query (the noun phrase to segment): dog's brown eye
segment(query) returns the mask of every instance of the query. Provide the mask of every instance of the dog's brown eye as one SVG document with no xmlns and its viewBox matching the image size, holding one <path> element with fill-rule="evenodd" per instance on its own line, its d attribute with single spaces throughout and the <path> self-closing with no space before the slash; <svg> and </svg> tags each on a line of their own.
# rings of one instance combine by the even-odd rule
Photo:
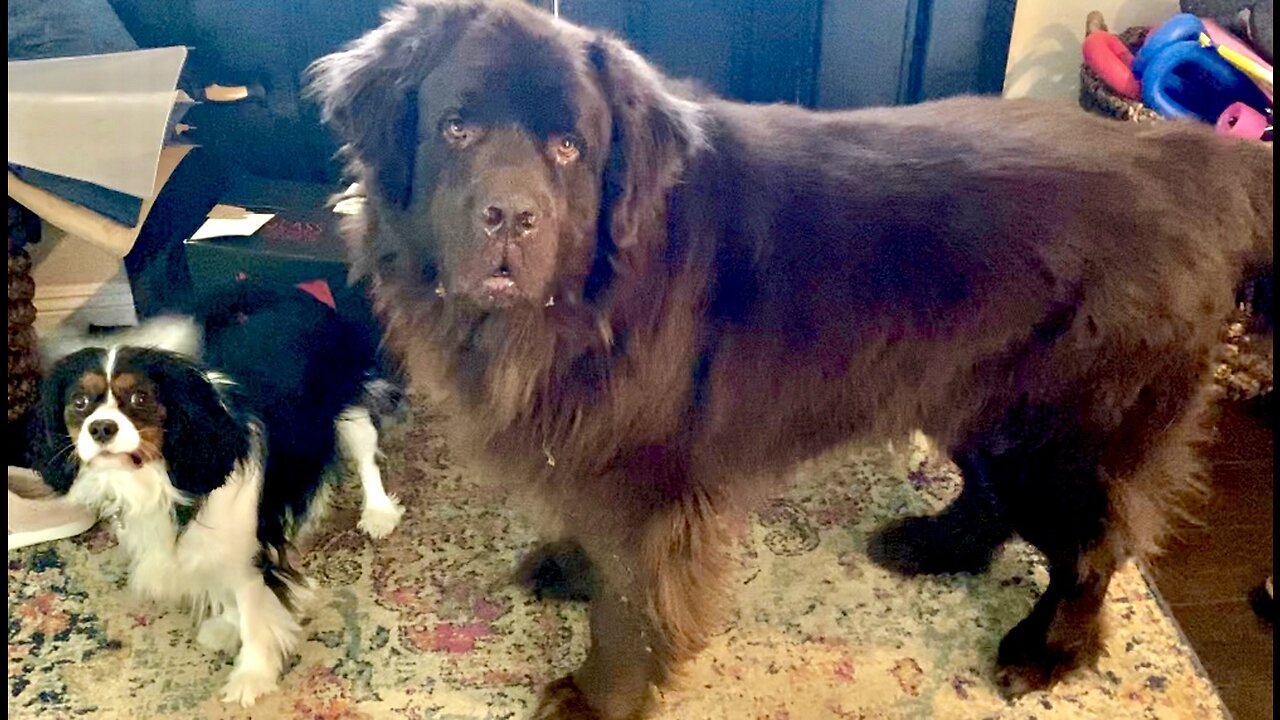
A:
<svg viewBox="0 0 1280 720">
<path fill-rule="evenodd" d="M 578 141 L 574 138 L 570 136 L 565 136 L 558 141 L 555 146 L 555 154 L 557 163 L 561 165 L 567 165 L 575 161 L 579 158 L 581 152 Z"/>
<path fill-rule="evenodd" d="M 144 407 L 150 403 L 150 396 L 147 392 L 138 390 L 131 393 L 128 400 L 130 406 L 134 408 L 139 408 Z"/>
<path fill-rule="evenodd" d="M 90 407 L 91 400 L 86 394 L 78 394 L 72 397 L 71 402 L 72 408 L 79 412 L 85 411 Z"/>
<path fill-rule="evenodd" d="M 464 144 L 471 138 L 472 132 L 466 123 L 459 117 L 452 117 L 447 119 L 442 123 L 441 130 L 442 134 L 446 141 L 452 144 Z"/>
</svg>

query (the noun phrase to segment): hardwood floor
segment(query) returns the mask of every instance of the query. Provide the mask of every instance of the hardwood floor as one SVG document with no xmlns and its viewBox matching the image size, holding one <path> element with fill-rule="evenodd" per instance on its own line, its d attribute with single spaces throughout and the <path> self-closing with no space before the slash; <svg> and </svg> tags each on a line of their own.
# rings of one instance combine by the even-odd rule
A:
<svg viewBox="0 0 1280 720">
<path fill-rule="evenodd" d="M 1201 516 L 1204 525 L 1187 531 L 1152 568 L 1157 584 L 1236 720 L 1271 720 L 1274 716 L 1273 685 L 1273 627 L 1252 609 L 1248 594 L 1273 572 L 1273 450 L 1274 398 L 1260 403 L 1228 406 L 1220 419 L 1218 437 L 1209 454 L 1212 465 L 1212 496 Z"/>
</svg>

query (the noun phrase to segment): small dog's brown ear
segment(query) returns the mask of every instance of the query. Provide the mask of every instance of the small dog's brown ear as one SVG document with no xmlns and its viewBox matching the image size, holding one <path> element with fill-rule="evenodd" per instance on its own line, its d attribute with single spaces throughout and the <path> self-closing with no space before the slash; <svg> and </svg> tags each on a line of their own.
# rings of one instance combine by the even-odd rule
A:
<svg viewBox="0 0 1280 720">
<path fill-rule="evenodd" d="M 673 94 L 665 86 L 666 80 L 636 53 L 614 38 L 601 37 L 588 46 L 588 59 L 596 71 L 612 116 L 612 135 L 609 161 L 605 169 L 602 207 L 613 244 L 620 250 L 637 244 L 646 231 L 646 226 L 662 217 L 667 194 L 685 167 L 687 158 L 705 144 L 700 108 L 696 103 Z"/>
<path fill-rule="evenodd" d="M 344 144 L 344 151 L 369 173 L 372 187 L 368 189 L 393 207 L 407 208 L 411 200 L 417 139 L 418 87 L 480 11 L 478 7 L 447 4 L 409 3 L 386 12 L 383 24 L 354 41 L 341 50 L 317 59 L 308 69 L 308 95 L 318 101 L 322 120 Z"/>
</svg>

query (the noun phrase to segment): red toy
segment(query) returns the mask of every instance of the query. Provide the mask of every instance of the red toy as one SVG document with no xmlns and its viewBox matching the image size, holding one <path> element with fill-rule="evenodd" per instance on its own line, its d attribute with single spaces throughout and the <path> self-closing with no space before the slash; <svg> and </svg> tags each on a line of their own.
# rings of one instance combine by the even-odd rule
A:
<svg viewBox="0 0 1280 720">
<path fill-rule="evenodd" d="M 1094 30 L 1087 35 L 1083 43 L 1082 50 L 1084 62 L 1091 69 L 1116 93 L 1133 100 L 1140 100 L 1142 96 L 1141 84 L 1132 71 L 1133 55 L 1124 42 L 1112 33 L 1101 30 Z"/>
</svg>

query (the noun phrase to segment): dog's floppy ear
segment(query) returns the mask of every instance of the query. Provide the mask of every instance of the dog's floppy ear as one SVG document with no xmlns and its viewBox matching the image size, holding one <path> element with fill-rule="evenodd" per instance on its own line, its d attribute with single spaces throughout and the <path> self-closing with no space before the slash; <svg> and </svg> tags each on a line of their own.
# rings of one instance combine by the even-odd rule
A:
<svg viewBox="0 0 1280 720">
<path fill-rule="evenodd" d="M 165 350 L 141 350 L 135 362 L 143 366 L 147 375 L 156 383 L 165 412 L 163 454 L 169 467 L 171 480 L 177 490 L 202 496 L 223 485 L 237 461 L 247 457 L 250 447 L 246 422 L 234 413 L 228 401 L 230 385 L 220 386 L 221 381 L 207 373 L 192 360 Z"/>
<path fill-rule="evenodd" d="M 678 96 L 667 89 L 664 78 L 638 55 L 619 41 L 608 37 L 600 37 L 588 47 L 589 61 L 596 70 L 612 116 L 612 133 L 610 155 L 605 169 L 602 204 L 603 226 L 608 232 L 613 245 L 620 249 L 629 248 L 638 242 L 647 224 L 660 217 L 669 190 L 678 180 L 688 158 L 705 145 L 705 134 L 701 122 L 701 109 L 697 103 Z"/>
<path fill-rule="evenodd" d="M 96 358 L 103 352 L 98 349 L 83 349 L 64 356 L 48 369 L 42 382 L 38 405 L 34 414 L 31 431 L 36 469 L 50 488 L 59 493 L 67 493 L 80 471 L 79 458 L 74 447 L 75 439 L 69 435 L 64 415 L 69 391 L 73 382 L 92 366 L 97 365 Z"/>
<path fill-rule="evenodd" d="M 382 24 L 339 51 L 317 59 L 308 69 L 308 95 L 319 102 L 322 121 L 334 131 L 346 151 L 369 175 L 372 188 L 387 204 L 403 209 L 410 204 L 418 133 L 418 88 L 432 68 L 444 57 L 466 24 L 478 13 L 478 7 L 441 3 L 409 3 L 385 12 Z"/>
</svg>

